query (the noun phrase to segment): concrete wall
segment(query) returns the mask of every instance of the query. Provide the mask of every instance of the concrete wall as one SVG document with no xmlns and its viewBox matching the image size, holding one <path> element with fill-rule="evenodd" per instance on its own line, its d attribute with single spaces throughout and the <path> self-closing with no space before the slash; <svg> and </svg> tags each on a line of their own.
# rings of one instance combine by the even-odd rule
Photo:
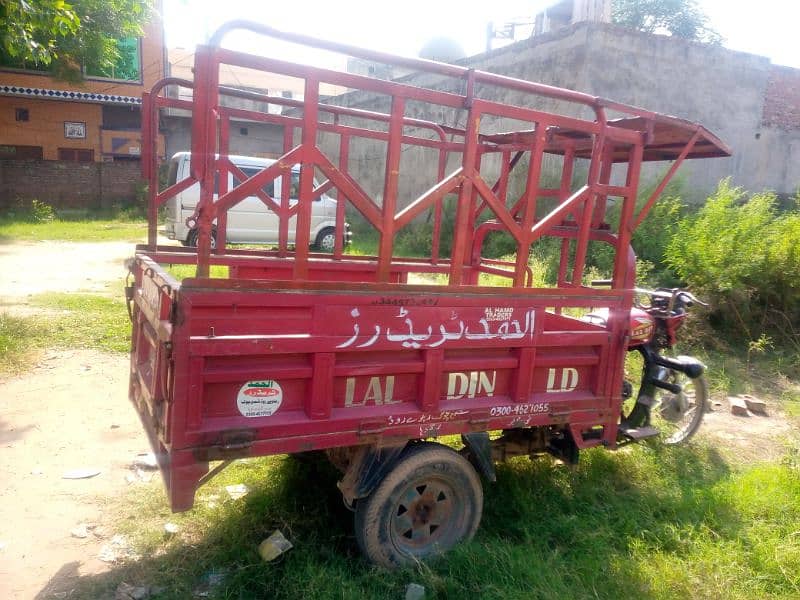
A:
<svg viewBox="0 0 800 600">
<path fill-rule="evenodd" d="M 13 207 L 18 200 L 29 200 L 37 199 L 58 208 L 107 208 L 116 203 L 133 202 L 136 198 L 136 191 L 141 179 L 139 161 L 131 161 L 107 163 L 78 163 L 58 161 L 22 161 L 0 160 L 0 211 L 4 212 Z"/>
<path fill-rule="evenodd" d="M 771 189 L 789 195 L 800 185 L 800 118 L 793 120 L 793 94 L 799 94 L 800 78 L 796 69 L 778 70 L 766 58 L 666 37 L 646 34 L 602 23 L 582 23 L 459 62 L 465 66 L 573 89 L 702 123 L 731 147 L 734 157 L 687 161 L 678 173 L 688 181 L 691 199 L 700 200 L 724 177 L 731 176 L 734 183 L 751 190 Z M 350 169 L 370 194 L 378 194 L 383 185 L 385 144 L 360 140 L 352 144 Z M 426 154 L 419 157 L 405 151 L 401 165 L 401 205 L 428 188 L 435 176 L 434 161 Z M 465 111 L 433 109 L 409 103 L 405 115 L 464 126 Z M 330 100 L 344 105 L 389 112 L 389 98 L 370 93 L 354 92 Z M 460 83 L 431 75 L 414 75 L 403 79 L 410 83 L 461 92 Z M 484 89 L 478 95 L 510 103 L 531 102 L 512 92 Z M 549 101 L 538 103 L 539 108 L 585 117 L 590 115 L 576 107 Z M 336 141 L 330 135 L 321 140 L 327 155 L 336 162 Z M 658 162 L 645 171 L 643 183 L 669 166 Z M 507 124 L 486 119 L 486 129 L 503 130 Z M 495 167 L 487 163 L 485 170 L 489 176 Z M 765 106 L 784 106 L 766 111 Z"/>
<path fill-rule="evenodd" d="M 283 128 L 275 125 L 251 122 L 236 121 L 231 123 L 230 130 L 230 154 L 271 158 L 281 156 L 283 148 Z M 189 151 L 191 146 L 191 121 L 188 116 L 162 116 L 160 131 L 164 136 L 166 141 L 166 157 L 168 158 L 181 151 Z"/>
</svg>

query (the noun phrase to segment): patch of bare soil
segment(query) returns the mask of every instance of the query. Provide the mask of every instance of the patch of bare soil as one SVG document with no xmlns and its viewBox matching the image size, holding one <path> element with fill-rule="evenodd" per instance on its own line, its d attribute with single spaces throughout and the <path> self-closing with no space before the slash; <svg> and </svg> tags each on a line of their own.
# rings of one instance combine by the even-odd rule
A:
<svg viewBox="0 0 800 600">
<path fill-rule="evenodd" d="M 131 462 L 138 453 L 150 450 L 137 415 L 127 399 L 127 357 L 87 350 L 47 352 L 30 372 L 0 385 L 0 476 L 0 495 L 0 598 L 49 598 L 46 589 L 51 578 L 59 573 L 59 589 L 65 589 L 64 578 L 98 573 L 110 567 L 97 557 L 114 532 L 109 526 L 114 516 L 105 514 L 104 499 L 125 493 Z M 65 474 L 79 469 L 100 473 L 86 479 L 64 479 Z M 70 533 L 82 523 L 91 526 L 85 538 L 75 537 Z"/>
<path fill-rule="evenodd" d="M 73 292 L 82 291 L 100 293 L 122 293 L 118 288 L 110 289 L 108 284 L 120 281 L 126 274 L 123 261 L 133 255 L 134 245 L 128 242 L 73 243 L 69 242 L 22 242 L 0 245 L 0 294 L 3 308 L 11 306 L 25 305 L 29 296 L 45 292 Z"/>
<path fill-rule="evenodd" d="M 798 429 L 774 403 L 768 405 L 767 414 L 763 415 L 751 413 L 747 416 L 732 415 L 725 399 L 714 402 L 713 410 L 705 415 L 697 435 L 698 439 L 704 439 L 717 446 L 733 459 L 741 463 L 748 463 L 780 460 L 786 453 L 788 445 L 798 440 Z"/>
</svg>

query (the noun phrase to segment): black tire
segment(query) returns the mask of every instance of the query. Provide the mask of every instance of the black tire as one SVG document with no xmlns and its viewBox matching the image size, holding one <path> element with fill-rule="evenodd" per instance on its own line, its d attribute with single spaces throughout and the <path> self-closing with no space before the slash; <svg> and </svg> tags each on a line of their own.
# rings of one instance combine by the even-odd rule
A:
<svg viewBox="0 0 800 600">
<path fill-rule="evenodd" d="M 332 253 L 335 247 L 336 235 L 336 230 L 332 227 L 326 227 L 318 233 L 314 246 L 315 249 L 322 252 Z"/>
<path fill-rule="evenodd" d="M 197 247 L 198 243 L 199 231 L 198 229 L 192 229 L 189 233 L 185 245 L 191 247 Z M 211 248 L 212 250 L 216 248 L 216 228 L 212 228 L 211 235 Z"/>
<path fill-rule="evenodd" d="M 421 443 L 409 447 L 394 467 L 370 496 L 357 502 L 355 513 L 355 532 L 359 547 L 370 561 L 387 568 L 393 568 L 422 560 L 445 552 L 460 542 L 471 539 L 479 526 L 483 505 L 483 492 L 478 474 L 466 459 L 450 448 L 434 443 Z"/>
</svg>

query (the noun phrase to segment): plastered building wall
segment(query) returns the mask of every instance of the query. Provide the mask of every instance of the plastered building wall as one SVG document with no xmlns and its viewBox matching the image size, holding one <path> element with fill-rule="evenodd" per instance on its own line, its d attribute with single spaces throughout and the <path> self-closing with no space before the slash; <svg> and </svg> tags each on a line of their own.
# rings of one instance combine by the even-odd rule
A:
<svg viewBox="0 0 800 600">
<path fill-rule="evenodd" d="M 0 97 L 0 128 L 3 132 L 0 138 L 3 144 L 13 145 L 42 146 L 43 160 L 58 160 L 58 148 L 77 148 L 95 150 L 96 161 L 100 159 L 101 152 L 100 143 L 100 131 L 102 123 L 102 107 L 98 104 L 50 101 L 28 98 Z M 64 121 L 75 122 L 82 122 L 86 124 L 86 137 L 82 139 L 67 139 L 64 135 Z M 29 120 L 24 122 L 16 122 L 16 109 L 27 109 L 29 114 Z"/>
</svg>

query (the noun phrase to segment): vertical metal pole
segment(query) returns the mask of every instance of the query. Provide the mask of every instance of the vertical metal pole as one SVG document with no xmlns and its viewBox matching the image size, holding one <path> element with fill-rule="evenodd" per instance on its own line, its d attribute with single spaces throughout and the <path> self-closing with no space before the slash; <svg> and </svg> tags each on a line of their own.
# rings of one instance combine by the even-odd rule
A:
<svg viewBox="0 0 800 600">
<path fill-rule="evenodd" d="M 303 157 L 300 172 L 299 208 L 296 221 L 294 278 L 298 280 L 308 279 L 308 261 L 310 237 L 311 216 L 313 197 L 314 164 L 306 161 L 311 147 L 316 147 L 318 123 L 319 81 L 312 78 L 307 78 L 305 84 L 303 118 L 302 144 L 304 148 Z"/>
<path fill-rule="evenodd" d="M 507 203 L 508 179 L 510 172 L 510 168 L 511 154 L 509 150 L 504 150 L 501 155 L 501 170 L 498 182 L 497 196 L 499 201 L 504 205 Z"/>
<path fill-rule="evenodd" d="M 278 215 L 279 221 L 279 256 L 285 256 L 288 251 L 288 233 L 289 219 L 287 213 L 290 207 L 289 200 L 292 174 L 290 169 L 285 171 L 280 180 L 281 183 L 279 192 L 280 198 L 278 203 L 281 209 Z M 288 124 L 284 126 L 283 154 L 287 153 L 292 149 L 294 142 L 294 127 Z M 277 189 L 276 185 L 273 189 Z"/>
<path fill-rule="evenodd" d="M 479 214 L 483 209 L 479 204 L 480 197 L 476 188 L 473 184 L 469 205 L 470 209 L 469 228 L 465 240 L 466 248 L 465 261 L 465 265 L 473 266 L 480 257 L 479 249 L 474 252 L 478 255 L 473 257 L 473 248 L 478 220 Z M 478 285 L 479 275 L 481 274 L 476 270 L 471 268 L 462 281 L 468 285 Z M 479 146 L 476 154 L 475 167 L 474 173 L 476 177 L 481 177 L 481 167 L 483 152 Z"/>
<path fill-rule="evenodd" d="M 345 205 L 346 197 L 341 192 L 337 192 L 336 197 L 337 204 L 336 207 L 336 220 L 335 224 L 336 234 L 334 250 L 334 258 L 341 258 L 343 249 L 343 244 L 345 232 Z M 349 159 L 350 136 L 347 134 L 341 134 L 340 139 L 339 166 L 340 173 L 348 173 Z"/>
<path fill-rule="evenodd" d="M 156 197 L 158 193 L 158 177 L 153 176 L 157 171 L 154 158 L 156 154 L 154 141 L 157 137 L 152 128 L 153 121 L 152 116 L 155 104 L 149 92 L 143 92 L 142 99 L 141 118 L 142 122 L 141 143 L 141 161 L 142 177 L 148 184 L 148 205 L 147 209 L 148 217 L 148 249 L 154 251 L 157 244 L 157 214 Z"/>
<path fill-rule="evenodd" d="M 531 160 L 526 181 L 525 200 L 522 222 L 522 231 L 523 241 L 517 244 L 517 251 L 514 280 L 514 287 L 524 287 L 531 242 L 531 231 L 535 219 L 544 148 L 546 140 L 546 124 L 539 122 L 536 126 L 534 142 L 531 151 Z"/>
<path fill-rule="evenodd" d="M 574 169 L 574 164 L 575 156 L 574 146 L 570 145 L 565 150 L 562 167 L 562 172 L 559 191 L 559 204 L 563 202 L 570 196 L 572 180 Z"/>
<path fill-rule="evenodd" d="M 469 220 L 472 213 L 470 202 L 472 197 L 475 159 L 477 155 L 479 140 L 478 140 L 481 117 L 481 113 L 474 106 L 469 106 L 466 130 L 464 136 L 464 146 L 462 156 L 462 166 L 464 174 L 456 208 L 455 222 L 449 279 L 449 285 L 462 285 L 464 264 L 469 260 L 469 249 L 467 242 L 471 234 L 472 229 Z"/>
<path fill-rule="evenodd" d="M 643 155 L 644 142 L 641 140 L 631 148 L 626 184 L 626 191 L 620 216 L 620 224 L 617 239 L 617 250 L 615 258 L 613 281 L 613 288 L 627 288 L 632 281 L 628 270 L 628 250 L 632 236 L 633 228 L 632 218 L 634 211 Z"/>
<path fill-rule="evenodd" d="M 431 263 L 435 265 L 439 262 L 440 244 L 441 228 L 443 204 L 444 198 L 436 199 L 434 207 L 434 220 L 432 238 Z M 443 148 L 439 148 L 438 171 L 438 181 L 442 181 L 445 178 L 447 157 L 447 150 Z"/>
<path fill-rule="evenodd" d="M 227 159 L 229 154 L 230 118 L 228 114 L 221 114 L 219 132 L 219 159 Z M 217 226 L 216 253 L 225 253 L 227 234 L 227 223 L 228 209 L 217 214 Z M 229 172 L 227 166 L 218 170 L 218 197 L 222 196 L 228 192 L 228 180 Z M 222 166 L 222 160 L 217 163 Z"/>
<path fill-rule="evenodd" d="M 562 172 L 559 191 L 559 204 L 565 201 L 570 195 L 574 170 L 575 156 L 574 146 L 570 145 L 565 150 L 562 168 Z M 562 238 L 561 243 L 559 267 L 557 278 L 557 287 L 564 287 L 566 283 L 566 275 L 568 268 L 570 241 L 568 238 Z M 556 313 L 561 315 L 561 307 L 557 307 Z"/>
<path fill-rule="evenodd" d="M 215 211 L 213 199 L 216 135 L 216 105 L 218 101 L 218 65 L 213 50 L 207 47 L 199 46 L 196 51 L 195 60 L 195 80 L 200 83 L 195 89 L 193 97 L 193 118 L 191 170 L 194 178 L 200 182 L 200 197 L 198 205 L 198 234 L 197 277 L 208 277 L 209 273 L 211 229 Z"/>
<path fill-rule="evenodd" d="M 405 101 L 403 97 L 393 96 L 392 101 L 386 162 L 383 200 L 382 209 L 382 231 L 380 237 L 378 258 L 377 281 L 386 283 L 389 279 L 393 248 L 394 228 L 394 222 L 397 200 L 399 170 Z"/>
</svg>

